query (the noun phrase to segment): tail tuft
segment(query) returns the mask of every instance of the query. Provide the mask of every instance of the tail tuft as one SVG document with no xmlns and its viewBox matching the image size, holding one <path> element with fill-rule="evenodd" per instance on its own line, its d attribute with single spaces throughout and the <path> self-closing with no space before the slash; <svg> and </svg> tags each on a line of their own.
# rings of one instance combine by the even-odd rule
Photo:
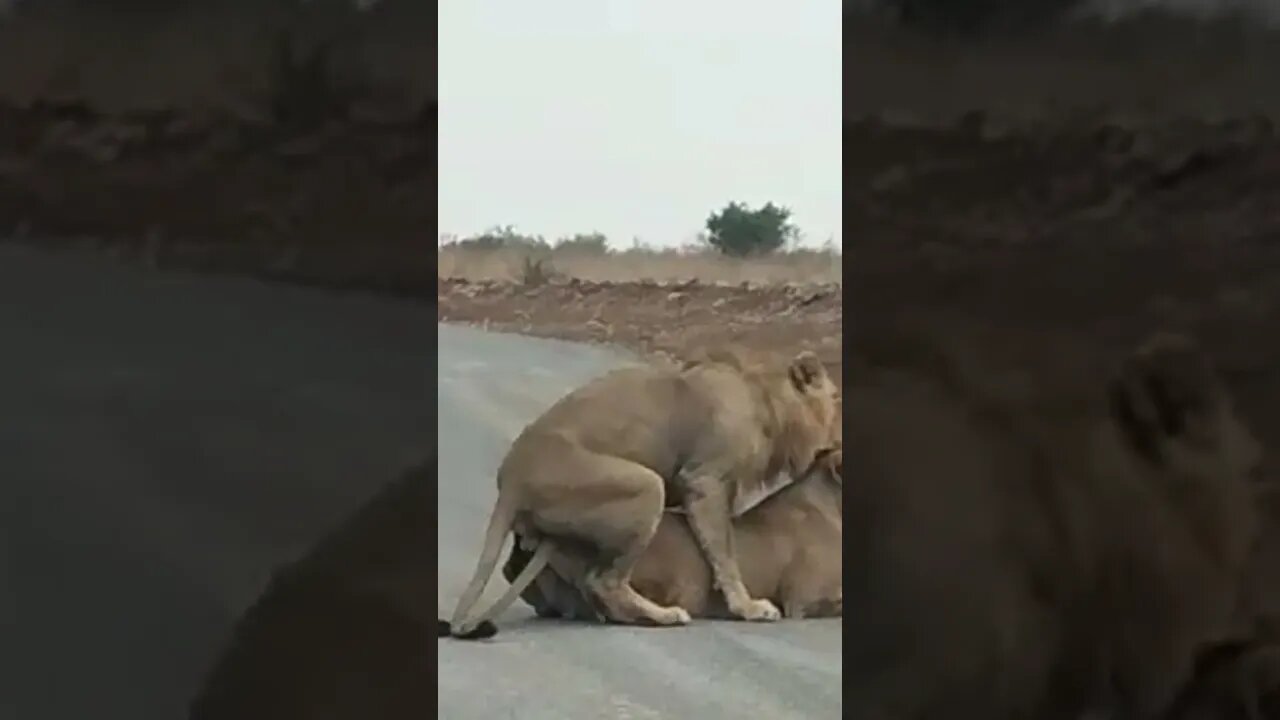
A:
<svg viewBox="0 0 1280 720">
<path fill-rule="evenodd" d="M 496 635 L 497 631 L 495 624 L 485 619 L 474 628 L 464 633 L 454 635 L 455 638 L 466 640 L 478 640 L 491 638 Z"/>
<path fill-rule="evenodd" d="M 492 621 L 485 620 L 470 630 L 463 633 L 454 634 L 452 626 L 450 622 L 444 620 L 438 619 L 437 624 L 437 638 L 451 636 L 459 639 L 468 640 L 479 640 L 491 638 L 496 635 L 497 631 L 496 625 Z"/>
</svg>

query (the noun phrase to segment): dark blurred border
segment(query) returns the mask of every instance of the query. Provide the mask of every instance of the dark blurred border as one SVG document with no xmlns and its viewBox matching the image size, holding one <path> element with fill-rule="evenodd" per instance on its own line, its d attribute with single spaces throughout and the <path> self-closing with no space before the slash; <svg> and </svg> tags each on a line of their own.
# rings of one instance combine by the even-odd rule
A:
<svg viewBox="0 0 1280 720">
<path fill-rule="evenodd" d="M 435 288 L 435 6 L 413 0 L 380 0 L 364 11 L 351 1 L 237 0 L 116 0 L 98 3 L 47 0 L 20 2 L 0 20 L 0 239 L 62 249 L 92 250 L 155 266 L 252 275 L 268 279 L 426 299 Z"/>
</svg>

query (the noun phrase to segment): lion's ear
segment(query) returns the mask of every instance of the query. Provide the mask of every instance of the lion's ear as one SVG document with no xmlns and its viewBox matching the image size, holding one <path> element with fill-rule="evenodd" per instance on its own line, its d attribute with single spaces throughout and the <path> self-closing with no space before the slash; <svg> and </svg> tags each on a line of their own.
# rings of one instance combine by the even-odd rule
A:
<svg viewBox="0 0 1280 720">
<path fill-rule="evenodd" d="M 796 389 L 803 393 L 821 385 L 824 379 L 828 379 L 826 370 L 822 363 L 816 355 L 809 351 L 803 351 L 794 357 L 789 368 L 789 376 Z"/>
<path fill-rule="evenodd" d="M 1191 427 L 1203 427 L 1201 422 L 1207 420 L 1218 392 L 1216 377 L 1207 360 L 1191 340 L 1183 336 L 1162 334 L 1150 339 L 1128 357 L 1110 384 L 1109 399 L 1114 419 L 1139 452 L 1154 460 L 1159 459 L 1164 442 L 1185 435 Z"/>
</svg>

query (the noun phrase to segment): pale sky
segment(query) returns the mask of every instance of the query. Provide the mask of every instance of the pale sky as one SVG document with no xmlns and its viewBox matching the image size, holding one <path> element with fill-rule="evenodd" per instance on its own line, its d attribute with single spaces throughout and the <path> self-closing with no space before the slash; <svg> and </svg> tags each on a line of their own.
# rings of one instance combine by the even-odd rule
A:
<svg viewBox="0 0 1280 720">
<path fill-rule="evenodd" d="M 615 247 L 627 247 L 635 236 L 652 245 L 678 245 L 695 237 L 710 213 L 735 200 L 755 207 L 769 201 L 789 207 L 808 244 L 841 239 L 841 0 L 627 0 L 445 0 L 439 3 L 439 232 L 466 236 L 500 224 L 552 239 L 577 232 L 603 231 Z"/>
</svg>

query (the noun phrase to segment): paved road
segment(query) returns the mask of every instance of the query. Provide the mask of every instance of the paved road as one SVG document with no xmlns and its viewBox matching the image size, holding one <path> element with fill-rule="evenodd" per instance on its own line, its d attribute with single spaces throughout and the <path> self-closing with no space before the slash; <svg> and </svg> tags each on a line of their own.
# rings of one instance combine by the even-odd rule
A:
<svg viewBox="0 0 1280 720">
<path fill-rule="evenodd" d="M 79 718 L 177 719 L 236 618 L 257 595 L 272 568 L 299 555 L 430 447 L 430 308 L 224 279 L 153 273 L 87 258 L 48 256 L 0 245 L 0 550 L 0 718 L 20 720 Z M 504 718 L 667 718 L 752 716 L 820 720 L 840 717 L 840 622 L 814 621 L 765 626 L 710 622 L 679 630 L 643 630 L 527 621 L 531 613 L 520 606 L 504 617 L 504 635 L 486 644 L 439 641 L 440 717 L 454 720 Z M 440 463 L 440 604 L 450 610 L 472 568 L 493 494 L 493 472 L 513 433 L 555 397 L 621 359 L 587 348 L 440 327 Z"/>
<path fill-rule="evenodd" d="M 779 720 L 834 720 L 841 717 L 841 623 L 837 620 L 806 620 L 767 625 L 706 621 L 684 629 L 648 629 L 578 625 L 532 618 L 532 611 L 518 602 L 501 620 L 501 635 L 486 644 L 446 640 L 438 642 L 439 717 L 454 720 L 517 718 L 524 720 L 668 719 L 761 717 Z M 440 327 L 439 337 L 439 600 L 443 614 L 450 614 L 473 569 L 495 493 L 494 473 L 508 444 L 521 427 L 568 389 L 626 359 L 597 350 L 561 343 L 490 335 L 460 328 Z M 497 572 L 482 602 L 488 603 L 506 586 Z"/>
<path fill-rule="evenodd" d="M 431 307 L 267 286 L 254 282 L 152 273 L 82 258 L 45 256 L 0 245 L 0 536 L 0 719 L 116 718 L 169 720 L 185 717 L 185 705 L 232 623 L 259 591 L 271 567 L 294 557 L 431 446 Z"/>
</svg>

